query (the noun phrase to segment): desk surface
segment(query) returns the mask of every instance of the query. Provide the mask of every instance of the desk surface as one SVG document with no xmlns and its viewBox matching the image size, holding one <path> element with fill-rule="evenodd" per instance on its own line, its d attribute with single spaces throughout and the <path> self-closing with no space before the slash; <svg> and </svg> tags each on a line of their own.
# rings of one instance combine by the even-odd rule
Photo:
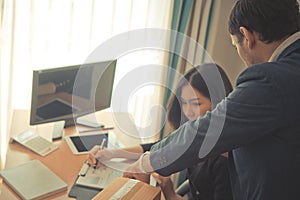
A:
<svg viewBox="0 0 300 200">
<path fill-rule="evenodd" d="M 17 143 L 13 143 L 9 144 L 6 157 L 6 161 L 5 168 L 13 167 L 26 162 L 30 160 L 37 159 L 43 163 L 66 182 L 68 185 L 68 190 L 63 192 L 58 193 L 48 198 L 49 199 L 63 200 L 64 199 L 74 199 L 67 196 L 72 186 L 83 163 L 86 159 L 88 155 L 74 155 L 71 151 L 69 147 L 64 139 L 54 142 L 59 146 L 59 149 L 44 157 L 42 157 L 36 154 Z M 114 126 L 114 122 L 113 118 L 110 113 L 106 112 L 99 115 L 106 126 L 113 126 L 115 127 L 113 131 L 117 138 L 123 145 L 128 146 L 132 146 L 140 144 L 141 140 L 136 137 L 132 135 L 128 135 L 128 130 L 134 130 L 134 127 L 128 127 L 127 123 L 127 128 L 123 129 L 119 126 Z M 22 131 L 27 129 L 23 129 L 28 127 L 29 121 L 29 112 L 22 110 L 15 110 L 13 114 L 13 124 L 11 130 L 11 135 L 16 134 Z M 3 200 L 10 199 L 8 200 L 20 199 L 17 194 L 12 191 L 5 183 L 2 183 L 1 190 L 0 199 Z M 64 130 L 64 135 L 71 135 L 76 134 L 76 127 L 71 127 Z"/>
</svg>

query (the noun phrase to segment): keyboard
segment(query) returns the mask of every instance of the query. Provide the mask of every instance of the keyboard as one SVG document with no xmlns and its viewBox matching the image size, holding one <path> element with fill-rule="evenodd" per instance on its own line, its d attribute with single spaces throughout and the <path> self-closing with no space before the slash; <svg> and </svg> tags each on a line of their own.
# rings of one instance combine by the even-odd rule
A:
<svg viewBox="0 0 300 200">
<path fill-rule="evenodd" d="M 27 130 L 14 137 L 12 137 L 13 140 L 17 142 L 34 152 L 42 156 L 45 156 L 57 149 L 58 149 L 58 146 L 44 138 L 39 135 L 35 132 L 30 130 Z"/>
</svg>

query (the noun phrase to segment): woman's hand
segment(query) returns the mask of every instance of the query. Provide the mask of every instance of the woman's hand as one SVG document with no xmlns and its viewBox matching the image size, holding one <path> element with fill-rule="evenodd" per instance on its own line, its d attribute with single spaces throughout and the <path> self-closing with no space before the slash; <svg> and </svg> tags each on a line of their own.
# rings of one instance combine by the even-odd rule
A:
<svg viewBox="0 0 300 200">
<path fill-rule="evenodd" d="M 99 166 L 98 167 L 102 165 L 101 163 L 104 163 L 109 160 L 113 158 L 113 154 L 112 150 L 105 149 L 101 149 L 99 145 L 95 145 L 90 151 L 88 155 L 88 161 L 90 165 L 95 165 L 97 163 L 96 160 L 96 158 L 99 162 L 98 163 Z"/>
</svg>

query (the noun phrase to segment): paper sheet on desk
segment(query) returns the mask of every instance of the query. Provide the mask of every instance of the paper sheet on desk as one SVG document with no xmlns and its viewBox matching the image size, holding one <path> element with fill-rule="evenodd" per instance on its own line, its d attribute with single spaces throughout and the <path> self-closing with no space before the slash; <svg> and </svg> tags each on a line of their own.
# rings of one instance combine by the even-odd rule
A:
<svg viewBox="0 0 300 200">
<path fill-rule="evenodd" d="M 124 170 L 126 170 L 129 165 L 134 162 L 134 160 L 120 159 L 112 159 L 112 160 L 105 163 L 106 165 L 99 168 L 94 171 L 94 167 L 89 167 L 86 172 L 84 176 L 79 176 L 76 182 L 76 184 L 89 187 L 101 189 L 105 188 L 105 187 L 111 183 L 114 179 L 123 175 Z"/>
<path fill-rule="evenodd" d="M 111 161 L 106 161 L 104 164 L 109 167 L 115 169 L 116 169 L 123 172 L 129 167 L 129 165 L 133 164 L 136 160 L 133 160 L 121 158 L 115 158 L 113 159 L 109 160 Z"/>
</svg>

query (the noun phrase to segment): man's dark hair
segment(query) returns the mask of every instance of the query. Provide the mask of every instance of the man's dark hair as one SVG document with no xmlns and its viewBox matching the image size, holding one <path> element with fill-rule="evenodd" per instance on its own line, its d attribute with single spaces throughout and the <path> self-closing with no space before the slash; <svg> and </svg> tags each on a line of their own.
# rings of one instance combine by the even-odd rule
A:
<svg viewBox="0 0 300 200">
<path fill-rule="evenodd" d="M 246 28 L 252 32 L 254 31 L 258 33 L 261 41 L 268 43 L 282 39 L 284 36 L 288 36 L 300 30 L 300 24 L 299 5 L 297 0 L 238 0 L 235 4 L 231 12 L 229 19 L 228 26 L 230 34 L 237 36 L 239 43 L 243 37 L 239 29 L 242 26 Z"/>
</svg>

